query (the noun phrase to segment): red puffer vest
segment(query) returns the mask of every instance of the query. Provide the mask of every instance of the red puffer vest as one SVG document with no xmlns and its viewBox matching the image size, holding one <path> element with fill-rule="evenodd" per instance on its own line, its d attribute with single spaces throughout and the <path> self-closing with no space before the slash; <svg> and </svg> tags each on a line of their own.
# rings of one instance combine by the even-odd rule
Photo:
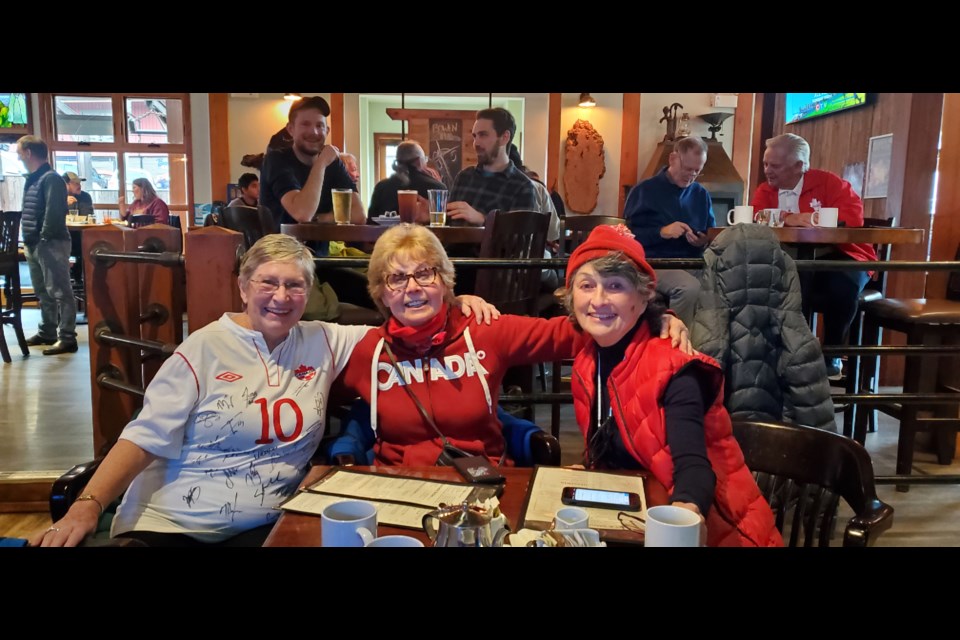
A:
<svg viewBox="0 0 960 640">
<path fill-rule="evenodd" d="M 674 465 L 666 440 L 663 408 L 659 403 L 669 382 L 684 366 L 693 363 L 712 373 L 716 384 L 714 399 L 707 411 L 704 420 L 707 454 L 716 477 L 714 503 L 707 516 L 707 546 L 783 546 L 783 541 L 775 526 L 773 514 L 745 464 L 742 452 L 732 433 L 731 419 L 723 405 L 723 378 L 716 361 L 705 355 L 688 356 L 673 348 L 668 339 L 652 338 L 646 325 L 638 329 L 622 360 L 614 369 L 607 380 L 614 416 L 624 443 L 632 456 L 672 493 Z M 585 437 L 589 428 L 591 407 L 595 407 L 596 379 L 596 344 L 592 342 L 575 358 L 573 393 L 577 422 Z"/>
</svg>

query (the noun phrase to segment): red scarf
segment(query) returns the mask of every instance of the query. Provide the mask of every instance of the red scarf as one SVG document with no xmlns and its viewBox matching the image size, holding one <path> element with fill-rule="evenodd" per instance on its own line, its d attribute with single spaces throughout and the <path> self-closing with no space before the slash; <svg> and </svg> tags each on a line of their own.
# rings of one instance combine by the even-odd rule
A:
<svg viewBox="0 0 960 640">
<path fill-rule="evenodd" d="M 425 323 L 416 327 L 404 326 L 391 315 L 386 326 L 386 331 L 388 335 L 401 341 L 418 352 L 426 352 L 431 347 L 442 343 L 446 335 L 444 329 L 448 313 L 448 305 L 444 301 L 440 310 L 435 316 Z"/>
</svg>

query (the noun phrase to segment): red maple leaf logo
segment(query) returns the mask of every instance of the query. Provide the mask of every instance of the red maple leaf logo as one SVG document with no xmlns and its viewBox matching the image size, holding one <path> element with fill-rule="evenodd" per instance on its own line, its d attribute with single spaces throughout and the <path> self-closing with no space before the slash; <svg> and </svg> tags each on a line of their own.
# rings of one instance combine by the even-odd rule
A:
<svg viewBox="0 0 960 640">
<path fill-rule="evenodd" d="M 295 371 L 294 374 L 298 379 L 304 381 L 308 381 L 312 379 L 316 375 L 316 371 L 314 367 L 301 364 Z"/>
</svg>

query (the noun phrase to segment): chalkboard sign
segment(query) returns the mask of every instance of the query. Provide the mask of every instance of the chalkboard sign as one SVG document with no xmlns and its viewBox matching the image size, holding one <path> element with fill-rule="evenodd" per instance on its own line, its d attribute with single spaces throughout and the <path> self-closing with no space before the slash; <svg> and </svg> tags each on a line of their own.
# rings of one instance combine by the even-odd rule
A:
<svg viewBox="0 0 960 640">
<path fill-rule="evenodd" d="M 427 151 L 430 162 L 438 172 L 441 180 L 448 188 L 452 188 L 453 181 L 461 169 L 462 161 L 461 145 L 462 141 L 463 121 L 459 119 L 429 119 L 429 147 Z"/>
</svg>

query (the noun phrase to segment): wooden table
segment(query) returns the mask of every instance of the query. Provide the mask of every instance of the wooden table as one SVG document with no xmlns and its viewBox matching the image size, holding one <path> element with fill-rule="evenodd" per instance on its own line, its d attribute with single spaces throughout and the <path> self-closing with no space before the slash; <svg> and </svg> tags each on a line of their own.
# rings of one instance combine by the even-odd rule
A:
<svg viewBox="0 0 960 640">
<path fill-rule="evenodd" d="M 834 244 L 855 243 L 878 244 L 919 244 L 923 242 L 924 236 L 924 229 L 865 227 L 790 227 L 785 226 L 771 228 L 780 242 L 788 244 Z M 712 241 L 728 227 L 715 227 L 707 230 L 708 237 Z"/>
<path fill-rule="evenodd" d="M 302 241 L 335 241 L 365 243 L 374 243 L 391 226 L 373 225 L 338 225 L 330 223 L 302 223 L 298 224 L 281 224 L 281 232 L 286 235 L 290 235 Z M 445 227 L 425 227 L 436 234 L 443 245 L 466 243 L 481 244 L 485 227 Z"/>
<path fill-rule="evenodd" d="M 321 547 L 321 520 L 319 516 L 284 511 L 263 545 L 269 547 Z M 499 499 L 501 509 L 506 516 L 512 529 L 516 530 L 524 505 L 533 468 L 504 468 L 499 470 L 507 479 L 503 494 Z M 364 470 L 376 471 L 383 474 L 452 481 L 462 480 L 456 470 L 450 467 L 351 467 Z M 666 490 L 652 478 L 646 477 L 644 484 L 648 506 L 666 503 Z M 425 532 L 379 525 L 379 535 L 405 535 L 415 537 L 429 545 L 429 540 Z M 318 466 L 311 469 L 301 486 L 310 486 L 329 470 L 330 466 Z"/>
</svg>

